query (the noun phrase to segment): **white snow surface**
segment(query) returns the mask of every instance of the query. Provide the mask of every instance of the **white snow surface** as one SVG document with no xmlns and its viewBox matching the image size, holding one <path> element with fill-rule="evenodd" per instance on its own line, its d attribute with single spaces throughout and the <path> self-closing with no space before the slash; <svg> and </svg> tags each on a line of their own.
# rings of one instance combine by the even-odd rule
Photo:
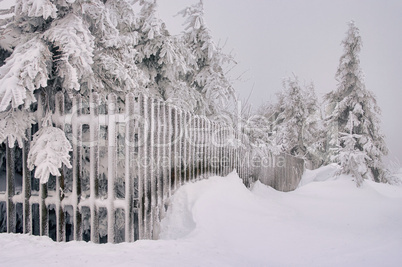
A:
<svg viewBox="0 0 402 267">
<path fill-rule="evenodd" d="M 144 240 L 131 243 L 97 245 L 92 243 L 79 242 L 57 243 L 46 237 L 12 234 L 0 234 L 0 266 L 202 266 L 402 266 L 402 187 L 365 181 L 361 188 L 357 188 L 351 177 L 347 176 L 333 177 L 334 166 L 329 166 L 313 171 L 306 172 L 298 189 L 287 193 L 277 191 L 258 182 L 249 191 L 234 172 L 225 177 L 215 177 L 182 186 L 173 197 L 167 214 L 161 225 L 161 240 Z"/>
</svg>

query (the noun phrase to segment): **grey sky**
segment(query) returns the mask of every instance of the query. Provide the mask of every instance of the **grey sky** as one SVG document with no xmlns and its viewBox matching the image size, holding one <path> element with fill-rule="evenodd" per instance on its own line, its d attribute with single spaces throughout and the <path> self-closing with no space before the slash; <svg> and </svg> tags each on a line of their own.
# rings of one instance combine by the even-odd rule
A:
<svg viewBox="0 0 402 267">
<path fill-rule="evenodd" d="M 375 93 L 378 103 L 382 110 L 382 127 L 390 152 L 389 160 L 397 158 L 402 162 L 402 91 L 402 0 L 332 0 L 264 0 L 204 0 L 206 22 L 216 41 L 227 42 L 226 51 L 233 51 L 238 62 L 236 74 L 248 70 L 243 82 L 234 84 L 241 98 L 245 100 L 254 84 L 254 89 L 249 101 L 253 105 L 257 106 L 266 101 L 276 101 L 275 93 L 282 89 L 282 79 L 295 73 L 301 81 L 314 82 L 317 93 L 320 97 L 324 94 L 336 88 L 335 74 L 342 51 L 341 41 L 345 36 L 348 21 L 354 20 L 359 28 L 363 41 L 363 48 L 360 56 L 362 69 L 365 74 L 366 87 Z M 159 0 L 159 14 L 173 34 L 181 31 L 182 17 L 172 17 L 180 10 L 199 0 Z"/>
</svg>

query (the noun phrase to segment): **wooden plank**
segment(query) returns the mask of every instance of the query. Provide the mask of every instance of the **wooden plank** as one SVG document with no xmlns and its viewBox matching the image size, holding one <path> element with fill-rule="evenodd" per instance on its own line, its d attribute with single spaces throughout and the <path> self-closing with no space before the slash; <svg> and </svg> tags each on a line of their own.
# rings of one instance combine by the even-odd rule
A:
<svg viewBox="0 0 402 267">
<path fill-rule="evenodd" d="M 144 124 L 143 109 L 143 94 L 139 94 L 134 97 L 135 103 L 133 113 L 134 126 L 133 133 L 134 137 L 133 138 L 134 155 L 133 162 L 135 162 L 134 167 L 135 171 L 134 176 L 134 189 L 133 193 L 134 203 L 134 209 L 135 211 L 133 220 L 134 228 L 133 232 L 134 237 L 134 241 L 139 239 L 143 239 L 144 208 L 144 203 L 143 199 L 144 193 L 144 178 L 143 171 L 141 167 L 141 159 L 144 157 L 142 148 L 144 140 L 143 137 L 145 133 L 140 130 L 145 128 Z"/>
<path fill-rule="evenodd" d="M 116 126 L 116 118 L 115 113 L 117 109 L 117 96 L 114 94 L 109 94 L 108 97 L 108 197 L 107 201 L 108 235 L 108 243 L 115 243 L 115 210 L 114 206 L 115 194 L 115 183 L 117 162 L 116 158 L 117 148 L 116 139 L 117 135 Z"/>
<path fill-rule="evenodd" d="M 89 125 L 90 129 L 90 208 L 90 238 L 91 242 L 95 243 L 99 243 L 99 215 L 98 208 L 96 204 L 96 200 L 98 199 L 99 195 L 99 134 L 100 125 L 99 124 L 99 95 L 95 92 L 90 95 L 90 111 L 91 121 Z"/>
<path fill-rule="evenodd" d="M 64 171 L 62 167 L 60 171 L 61 175 L 62 176 L 56 177 L 56 200 L 55 204 L 56 222 L 56 241 L 60 242 L 65 240 L 65 223 L 64 212 L 62 208 L 61 203 L 64 198 L 64 190 L 65 186 L 64 181 Z M 55 112 L 57 117 L 60 118 L 64 115 L 65 111 L 64 100 L 64 96 L 62 92 L 58 92 L 55 97 Z M 55 125 L 64 131 L 64 123 L 61 123 L 59 119 Z"/>
<path fill-rule="evenodd" d="M 47 184 L 41 184 L 40 182 L 39 187 L 39 198 L 40 196 L 39 205 L 39 232 L 40 236 L 47 235 L 48 235 L 48 209 L 45 201 L 47 197 Z M 45 116 L 44 109 L 43 109 L 46 105 L 45 95 L 43 94 L 39 94 L 38 99 L 38 111 L 37 109 L 38 123 L 39 129 L 42 128 L 42 121 L 41 121 L 44 117 Z"/>
<path fill-rule="evenodd" d="M 134 207 L 134 186 L 138 184 L 138 173 L 134 172 L 132 161 L 134 152 L 134 145 L 135 147 L 134 138 L 134 110 L 135 104 L 134 95 L 130 93 L 126 95 L 125 112 L 126 110 L 125 139 L 125 203 L 125 242 L 134 242 L 134 216 L 138 222 L 138 211 L 136 207 Z M 137 233 L 139 229 L 136 227 Z M 134 184 L 134 179 L 136 181 Z"/>
<path fill-rule="evenodd" d="M 7 139 L 6 148 L 6 197 L 7 229 L 7 233 L 15 233 L 16 231 L 15 227 L 16 223 L 15 205 L 12 199 L 15 194 L 15 147 L 10 147 Z"/>
<path fill-rule="evenodd" d="M 138 151 L 137 162 L 139 170 L 138 191 L 138 203 L 137 203 L 139 211 L 138 228 L 138 239 L 144 239 L 148 236 L 146 234 L 147 226 L 146 228 L 147 216 L 147 202 L 148 204 L 147 195 L 147 170 L 144 162 L 147 158 L 147 135 L 148 131 L 147 114 L 147 97 L 140 93 L 139 98 L 139 120 L 141 120 L 138 129 L 136 129 L 138 132 Z"/>
<path fill-rule="evenodd" d="M 30 143 L 31 137 L 31 129 L 26 130 L 27 138 L 26 140 L 24 140 L 22 151 L 23 172 L 22 193 L 24 197 L 23 204 L 23 233 L 26 234 L 30 233 L 32 234 L 31 224 L 32 220 L 30 204 L 29 202 L 31 195 L 31 173 L 28 168 L 27 164 L 27 160 L 29 152 Z"/>
<path fill-rule="evenodd" d="M 178 111 L 176 107 L 172 107 L 172 126 L 173 124 L 172 133 L 172 155 L 173 161 L 172 165 L 173 167 L 173 178 L 171 186 L 173 191 L 174 191 L 178 188 L 180 177 L 179 168 L 180 160 L 179 155 L 180 129 L 178 123 Z"/>
<path fill-rule="evenodd" d="M 166 122 L 165 120 L 166 126 L 166 138 L 165 138 L 166 156 L 168 161 L 167 164 L 167 168 L 166 187 L 165 186 L 166 193 L 166 198 L 170 198 L 172 191 L 171 193 L 171 189 L 172 171 L 171 173 L 172 167 L 172 137 L 173 127 L 175 127 L 171 124 L 172 118 L 172 108 L 169 104 L 165 106 L 166 110 Z"/>
<path fill-rule="evenodd" d="M 82 126 L 79 122 L 79 118 L 81 114 L 82 106 L 82 98 L 78 95 L 73 98 L 72 117 L 72 124 L 73 146 L 73 179 L 71 201 L 73 208 L 73 224 L 74 226 L 73 239 L 79 242 L 82 238 L 82 218 L 81 213 L 79 209 L 79 205 L 81 197 L 81 190 L 82 168 Z"/>
</svg>

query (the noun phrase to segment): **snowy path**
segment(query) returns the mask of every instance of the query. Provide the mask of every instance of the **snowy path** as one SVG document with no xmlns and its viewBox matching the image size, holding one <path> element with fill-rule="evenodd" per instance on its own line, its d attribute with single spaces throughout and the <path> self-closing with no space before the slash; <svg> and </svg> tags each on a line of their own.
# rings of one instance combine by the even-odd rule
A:
<svg viewBox="0 0 402 267">
<path fill-rule="evenodd" d="M 232 174 L 227 177 L 215 177 L 182 187 L 175 195 L 172 207 L 162 225 L 162 240 L 154 241 L 141 241 L 129 244 L 125 243 L 116 245 L 97 245 L 83 242 L 55 243 L 44 237 L 0 234 L 0 266 L 171 266 L 402 266 L 402 187 L 367 182 L 359 190 L 347 176 L 338 179 L 309 183 L 290 193 L 278 192 L 261 184 L 256 184 L 251 191 L 245 188 L 239 178 Z M 325 180 L 329 171 L 309 172 L 305 180 Z"/>
</svg>

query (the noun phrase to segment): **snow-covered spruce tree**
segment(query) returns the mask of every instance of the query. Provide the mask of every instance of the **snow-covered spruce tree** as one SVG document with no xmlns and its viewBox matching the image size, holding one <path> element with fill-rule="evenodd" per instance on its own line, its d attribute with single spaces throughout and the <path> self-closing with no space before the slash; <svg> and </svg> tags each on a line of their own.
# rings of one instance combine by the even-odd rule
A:
<svg viewBox="0 0 402 267">
<path fill-rule="evenodd" d="M 337 125 L 338 131 L 333 131 L 331 138 L 332 145 L 336 145 L 337 148 L 333 150 L 332 160 L 341 165 L 343 173 L 352 174 L 357 178 L 360 176 L 366 179 L 373 179 L 378 182 L 384 181 L 383 173 L 384 169 L 382 159 L 388 152 L 385 144 L 384 137 L 380 130 L 380 122 L 379 117 L 380 111 L 373 93 L 366 89 L 363 75 L 360 65 L 359 54 L 362 46 L 362 42 L 359 31 L 352 20 L 349 24 L 349 28 L 343 41 L 344 52 L 340 59 L 339 66 L 336 75 L 336 79 L 338 83 L 337 89 L 325 96 L 329 109 L 329 115 L 327 119 L 328 124 Z"/>
<path fill-rule="evenodd" d="M 171 36 L 167 29 L 164 22 L 157 17 L 157 5 L 156 1 L 151 2 L 143 1 L 140 3 L 141 9 L 139 14 L 138 43 L 135 47 L 138 52 L 135 58 L 137 65 L 144 73 L 148 79 L 147 90 L 153 95 L 161 98 L 166 101 L 174 104 L 191 112 L 196 112 L 197 108 L 197 103 L 202 101 L 200 93 L 187 85 L 187 76 L 190 69 L 194 64 L 195 57 L 185 42 L 182 42 L 181 36 Z"/>
<path fill-rule="evenodd" d="M 197 114 L 209 115 L 220 114 L 224 111 L 226 105 L 231 98 L 235 99 L 234 90 L 231 83 L 228 79 L 225 72 L 224 67 L 235 62 L 231 56 L 224 53 L 214 42 L 210 32 L 204 20 L 203 2 L 200 0 L 200 2 L 184 9 L 178 13 L 187 19 L 184 24 L 185 28 L 183 35 L 183 41 L 187 44 L 195 58 L 191 66 L 190 70 L 186 75 L 186 81 L 189 87 L 193 88 L 203 96 L 199 100 Z"/>
<path fill-rule="evenodd" d="M 318 109 L 317 100 L 314 91 L 314 87 L 311 83 L 306 89 L 302 89 L 296 76 L 296 77 L 284 79 L 282 92 L 278 94 L 278 102 L 274 107 L 271 122 L 272 120 L 272 143 L 276 146 L 283 152 L 296 156 L 308 159 L 312 159 L 313 150 L 311 151 L 315 144 L 316 143 L 317 121 L 315 116 Z"/>
<path fill-rule="evenodd" d="M 1 55 L 0 82 L 0 112 L 2 128 L 0 135 L 0 141 L 4 142 L 7 138 L 11 147 L 16 139 L 20 146 L 25 136 L 25 132 L 34 122 L 31 112 L 35 111 L 37 98 L 42 95 L 45 100 L 43 109 L 47 111 L 52 108 L 55 94 L 61 90 L 68 98 L 80 93 L 87 102 L 90 91 L 97 91 L 102 94 L 113 92 L 121 96 L 130 91 L 142 89 L 147 82 L 146 78 L 134 63 L 137 50 L 133 47 L 137 44 L 136 19 L 132 4 L 128 1 L 121 0 L 117 1 L 89 1 L 81 0 L 69 1 L 65 0 L 53 1 L 49 0 L 33 1 L 27 1 L 17 0 L 14 9 L 14 19 L 9 19 L 1 30 L 2 36 L 0 41 Z M 26 118 L 15 124 L 15 118 Z"/>
</svg>

